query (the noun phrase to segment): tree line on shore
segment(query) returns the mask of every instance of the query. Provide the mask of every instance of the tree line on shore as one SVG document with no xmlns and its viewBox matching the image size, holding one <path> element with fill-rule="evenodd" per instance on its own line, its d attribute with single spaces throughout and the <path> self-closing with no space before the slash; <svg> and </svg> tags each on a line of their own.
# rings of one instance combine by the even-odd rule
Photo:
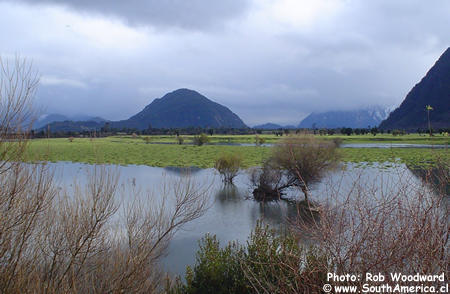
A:
<svg viewBox="0 0 450 294">
<path fill-rule="evenodd" d="M 118 129 L 107 127 L 106 125 L 99 129 L 87 129 L 80 131 L 62 130 L 52 131 L 51 128 L 45 128 L 38 130 L 32 130 L 29 132 L 30 138 L 55 138 L 78 137 L 102 137 L 122 135 L 169 135 L 173 136 L 188 135 L 198 135 L 202 134 L 213 135 L 255 135 L 270 134 L 281 137 L 286 135 L 306 133 L 324 136 L 329 135 L 344 135 L 348 136 L 355 135 L 365 135 L 370 134 L 374 136 L 381 134 L 390 134 L 394 136 L 400 136 L 412 133 L 405 130 L 399 129 L 389 130 L 379 129 L 378 127 L 358 128 L 351 128 L 347 127 L 327 129 L 328 128 L 312 129 L 283 129 L 271 130 L 247 128 L 243 129 L 229 128 L 203 128 L 199 127 L 183 128 L 150 128 L 146 130 L 140 130 L 133 128 L 126 128 Z M 431 130 L 431 134 L 449 134 L 450 128 L 441 128 L 436 130 Z M 428 129 L 418 129 L 414 132 L 422 136 L 430 133 Z"/>
</svg>

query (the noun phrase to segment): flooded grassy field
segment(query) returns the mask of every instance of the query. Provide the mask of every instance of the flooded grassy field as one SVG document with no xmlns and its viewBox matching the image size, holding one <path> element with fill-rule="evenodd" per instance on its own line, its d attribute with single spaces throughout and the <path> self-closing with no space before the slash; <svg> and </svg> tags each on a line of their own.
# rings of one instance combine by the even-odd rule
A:
<svg viewBox="0 0 450 294">
<path fill-rule="evenodd" d="M 271 150 L 270 146 L 245 146 L 245 141 L 242 136 L 232 136 L 237 140 L 236 144 L 243 144 L 243 146 L 232 143 L 223 143 L 235 145 L 226 145 L 210 144 L 201 146 L 158 143 L 158 138 L 152 144 L 147 144 L 140 138 L 125 137 L 121 138 L 112 137 L 92 139 L 84 138 L 76 138 L 71 142 L 67 138 L 55 139 L 46 139 L 32 140 L 28 150 L 29 161 L 48 161 L 52 162 L 65 161 L 85 163 L 100 163 L 126 165 L 130 164 L 163 167 L 171 166 L 180 167 L 189 167 L 212 168 L 218 157 L 226 153 L 239 154 L 243 157 L 242 167 L 246 168 L 260 165 L 270 154 Z M 408 149 L 385 143 L 359 143 L 349 143 L 351 148 L 340 148 L 339 152 L 343 162 L 390 163 L 400 162 L 412 165 L 428 165 L 440 158 L 449 160 L 450 156 L 447 148 L 441 144 L 435 147 L 431 145 L 407 145 Z M 411 140 L 417 140 L 416 135 Z"/>
</svg>

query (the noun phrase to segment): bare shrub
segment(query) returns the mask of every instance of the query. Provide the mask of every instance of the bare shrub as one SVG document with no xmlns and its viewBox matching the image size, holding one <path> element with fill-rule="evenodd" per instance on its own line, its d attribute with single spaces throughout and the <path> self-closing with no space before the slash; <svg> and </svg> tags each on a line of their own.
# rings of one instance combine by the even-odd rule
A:
<svg viewBox="0 0 450 294">
<path fill-rule="evenodd" d="M 0 60 L 0 265 L 0 292 L 5 293 L 13 289 L 20 290 L 15 282 L 19 279 L 27 279 L 31 282 L 34 277 L 33 272 L 33 262 L 38 254 L 31 244 L 35 239 L 37 230 L 40 229 L 42 220 L 51 204 L 56 192 L 52 179 L 52 174 L 45 165 L 41 164 L 30 166 L 21 162 L 26 159 L 26 148 L 28 144 L 28 132 L 31 128 L 33 121 L 32 101 L 38 82 L 37 74 L 26 60 L 17 57 L 13 62 Z"/>
<path fill-rule="evenodd" d="M 242 162 L 242 158 L 243 157 L 238 154 L 230 154 L 226 153 L 228 154 L 224 154 L 217 159 L 215 163 L 215 168 L 220 174 L 224 183 L 232 184 L 234 179 L 237 175 L 240 169 Z"/>
<path fill-rule="evenodd" d="M 411 178 L 403 176 L 389 186 L 384 178 L 380 187 L 380 182 L 364 182 L 359 179 L 354 182 L 346 192 L 339 188 L 329 187 L 327 205 L 323 206 L 320 216 L 320 221 L 313 227 L 307 230 L 311 238 L 315 240 L 322 252 L 326 252 L 331 265 L 330 271 L 343 274 L 350 273 L 358 273 L 364 275 L 368 273 L 381 273 L 387 275 L 396 272 L 401 272 L 405 274 L 449 274 L 448 266 L 450 261 L 449 250 L 448 204 L 444 194 L 435 194 L 425 185 L 419 185 Z M 305 227 L 298 224 L 297 228 L 302 231 Z"/>
<path fill-rule="evenodd" d="M 319 220 L 312 224 L 300 218 L 290 227 L 304 247 L 311 243 L 309 253 L 304 255 L 294 251 L 282 252 L 282 247 L 267 247 L 280 252 L 276 257 L 256 264 L 242 264 L 245 275 L 256 293 L 319 293 L 324 284 L 356 285 L 360 287 L 365 283 L 365 273 L 376 274 L 380 273 L 388 277 L 383 283 L 394 285 L 390 278 L 390 273 L 441 275 L 448 277 L 450 260 L 449 249 L 449 237 L 448 200 L 444 194 L 435 194 L 426 185 L 422 185 L 412 178 L 404 176 L 403 171 L 399 171 L 400 177 L 394 181 L 385 178 L 368 181 L 360 176 L 347 185 L 341 180 L 327 184 L 326 198 L 322 203 Z M 359 274 L 362 278 L 354 282 L 327 281 L 325 273 L 348 274 Z M 428 285 L 441 286 L 440 282 L 421 282 L 416 283 L 412 282 L 398 282 L 406 286 Z M 372 286 L 379 285 L 375 282 L 367 282 Z M 259 271 L 264 268 L 264 275 Z"/>
<path fill-rule="evenodd" d="M 25 155 L 24 151 L 28 142 L 28 133 L 31 129 L 34 119 L 32 100 L 36 90 L 39 80 L 37 73 L 27 61 L 17 57 L 13 60 L 5 60 L 0 57 L 0 175 L 7 169 L 12 167 L 17 163 L 21 161 Z"/>
<path fill-rule="evenodd" d="M 83 189 L 81 185 L 74 185 L 73 189 L 57 195 L 51 181 L 45 182 L 46 186 L 27 185 L 32 189 L 36 189 L 35 198 L 23 199 L 25 192 L 31 193 L 28 189 L 17 192 L 17 209 L 2 214 L 0 246 L 1 252 L 0 261 L 3 265 L 0 272 L 0 288 L 3 293 L 18 292 L 22 289 L 33 289 L 33 292 L 66 293 L 118 293 L 122 292 L 145 293 L 154 293 L 162 290 L 165 276 L 159 265 L 159 261 L 173 236 L 184 224 L 201 216 L 208 207 L 207 188 L 203 188 L 188 178 L 167 182 L 161 200 L 155 202 L 154 197 L 143 198 L 135 194 L 126 196 L 135 200 L 123 208 L 117 203 L 118 174 L 107 170 L 103 167 L 94 169 L 93 173 L 88 176 L 89 181 Z M 7 204 L 2 202 L 2 213 Z M 119 208 L 123 215 L 122 219 L 118 212 Z"/>
<path fill-rule="evenodd" d="M 116 199 L 118 192 L 118 174 L 103 167 L 95 167 L 92 173 L 87 176 L 87 184 L 74 184 L 73 188 L 60 190 L 56 187 L 52 172 L 46 164 L 26 164 L 21 161 L 26 158 L 28 134 L 23 126 L 28 122 L 31 106 L 31 100 L 37 81 L 26 63 L 17 60 L 12 69 L 2 63 L 0 97 L 0 276 L 0 293 L 152 293 L 162 291 L 164 275 L 158 262 L 176 231 L 186 223 L 202 215 L 208 207 L 207 187 L 201 187 L 188 178 L 167 182 L 160 203 L 149 197 L 146 202 L 139 203 L 135 202 L 122 210 Z M 138 199 L 139 194 L 127 195 L 127 199 Z M 124 219 L 119 218 L 119 211 L 124 211 Z"/>
<path fill-rule="evenodd" d="M 36 244 L 31 243 L 39 253 L 35 263 L 38 269 L 36 274 L 39 278 L 43 291 L 58 292 L 61 288 L 65 291 L 73 291 L 81 287 L 89 273 L 102 264 L 93 262 L 109 249 L 107 225 L 111 218 L 116 212 L 118 208 L 114 200 L 117 188 L 118 174 L 111 173 L 104 168 L 95 168 L 92 174 L 88 175 L 89 181 L 85 187 L 75 183 L 73 190 L 69 191 L 63 191 L 53 203 L 46 212 L 46 218 L 40 223 L 41 227 L 38 233 Z"/>
<path fill-rule="evenodd" d="M 35 267 L 35 262 L 39 255 L 37 248 L 36 238 L 41 228 L 56 193 L 52 180 L 52 175 L 44 165 L 27 166 L 21 163 L 15 163 L 10 165 L 6 163 L 4 171 L 0 177 L 0 289 L 2 293 L 14 292 L 19 293 L 25 284 L 31 283 L 36 276 Z"/>
<path fill-rule="evenodd" d="M 207 195 L 206 190 L 199 190 L 199 186 L 188 178 L 168 182 L 164 189 L 160 202 L 155 202 L 155 197 L 140 198 L 134 194 L 135 200 L 124 207 L 124 219 L 118 222 L 118 230 L 115 234 L 115 238 L 108 241 L 106 245 L 111 244 L 108 249 L 93 261 L 94 271 L 84 278 L 79 280 L 80 283 L 87 278 L 92 281 L 91 285 L 95 285 L 96 293 L 116 293 L 125 291 L 129 292 L 146 293 L 160 292 L 164 283 L 164 274 L 159 265 L 159 259 L 165 251 L 170 241 L 178 229 L 186 223 L 201 216 L 207 208 Z M 92 286 L 85 289 L 89 290 Z"/>
</svg>

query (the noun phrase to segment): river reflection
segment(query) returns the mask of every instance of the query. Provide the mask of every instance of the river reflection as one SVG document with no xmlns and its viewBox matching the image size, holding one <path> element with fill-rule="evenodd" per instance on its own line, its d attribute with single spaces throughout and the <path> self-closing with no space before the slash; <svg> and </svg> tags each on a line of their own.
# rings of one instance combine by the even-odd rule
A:
<svg viewBox="0 0 450 294">
<path fill-rule="evenodd" d="M 163 259 L 163 263 L 167 270 L 176 274 L 183 274 L 187 265 L 192 265 L 195 261 L 195 254 L 198 248 L 198 241 L 207 233 L 216 234 L 222 244 L 235 240 L 245 242 L 256 223 L 260 219 L 277 229 L 283 229 L 290 220 L 295 220 L 298 214 L 299 203 L 283 201 L 268 203 L 257 202 L 250 199 L 251 191 L 247 174 L 243 172 L 236 177 L 234 185 L 223 185 L 219 176 L 213 169 L 198 169 L 160 168 L 144 166 L 111 166 L 107 168 L 116 169 L 120 174 L 122 196 L 120 200 L 125 203 L 135 197 L 134 190 L 151 193 L 152 197 L 160 197 L 161 185 L 171 179 L 190 175 L 194 180 L 210 185 L 211 206 L 204 216 L 188 224 L 176 234 L 170 245 L 168 253 Z M 320 202 L 326 200 L 328 195 L 338 188 L 342 189 L 356 180 L 363 182 L 371 183 L 375 186 L 382 186 L 392 188 L 399 179 L 408 178 L 413 185 L 421 185 L 420 180 L 403 165 L 387 168 L 376 166 L 357 167 L 348 163 L 345 168 L 337 170 L 330 174 L 320 183 L 312 187 L 310 198 Z M 54 168 L 61 187 L 69 187 L 75 180 L 81 184 L 86 183 L 88 171 L 95 168 L 91 165 L 76 163 L 59 162 L 48 164 Z M 295 200 L 303 200 L 301 192 L 291 190 L 290 197 Z M 377 193 L 381 193 L 383 189 L 378 189 Z"/>
</svg>

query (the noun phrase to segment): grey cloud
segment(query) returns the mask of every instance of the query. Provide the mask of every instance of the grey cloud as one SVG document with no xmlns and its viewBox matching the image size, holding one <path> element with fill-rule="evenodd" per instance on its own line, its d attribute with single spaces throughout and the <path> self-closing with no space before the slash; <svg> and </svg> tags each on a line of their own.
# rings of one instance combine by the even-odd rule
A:
<svg viewBox="0 0 450 294">
<path fill-rule="evenodd" d="M 41 76 L 40 79 L 40 83 L 43 85 L 62 85 L 71 87 L 82 88 L 87 88 L 87 85 L 81 81 L 63 78 L 52 76 Z"/>
<path fill-rule="evenodd" d="M 355 0 L 345 1 L 342 10 L 330 19 L 315 25 L 309 30 L 284 29 L 275 32 L 267 31 L 250 22 L 251 18 L 242 17 L 231 23 L 226 30 L 207 30 L 203 33 L 161 29 L 161 26 L 181 26 L 187 28 L 199 28 L 215 20 L 195 24 L 197 14 L 180 8 L 184 6 L 170 7 L 158 22 L 153 21 L 156 30 L 131 29 L 143 35 L 141 47 L 131 50 L 118 50 L 119 44 L 101 48 L 81 37 L 74 38 L 65 27 L 65 23 L 54 23 L 48 20 L 55 11 L 48 12 L 36 9 L 32 4 L 13 8 L 0 4 L 0 11 L 11 11 L 0 18 L 0 54 L 19 52 L 34 59 L 35 64 L 44 76 L 51 77 L 42 83 L 37 96 L 40 103 L 47 105 L 49 111 L 65 114 L 82 113 L 102 116 L 108 119 L 124 119 L 139 111 L 153 100 L 174 89 L 185 87 L 194 89 L 227 106 L 239 115 L 250 125 L 269 121 L 282 124 L 296 124 L 310 112 L 338 109 L 351 109 L 375 104 L 390 105 L 400 103 L 408 92 L 424 75 L 450 43 L 449 26 L 450 2 L 446 0 L 423 1 L 411 0 L 383 0 L 375 1 Z M 99 4 L 107 1 L 66 1 L 67 5 L 81 11 L 89 11 L 107 15 L 114 14 L 138 23 L 143 21 L 130 12 L 103 11 Z M 220 10 L 218 24 L 249 9 L 251 15 L 253 7 L 241 8 L 236 0 L 234 13 Z M 216 11 L 225 1 L 210 1 L 198 10 L 203 13 Z M 175 16 L 183 13 L 192 14 L 180 20 Z M 37 2 L 50 4 L 57 1 L 39 0 Z M 149 6 L 143 5 L 138 10 L 146 11 Z"/>
<path fill-rule="evenodd" d="M 159 27 L 173 27 L 189 29 L 207 29 L 213 27 L 221 26 L 223 22 L 237 17 L 246 12 L 249 7 L 250 0 L 225 0 L 221 1 L 201 0 L 112 0 L 2 0 L 4 1 L 25 3 L 33 5 L 48 5 L 68 7 L 82 12 L 93 13 L 108 16 L 118 17 L 124 20 L 131 25 L 147 25 Z"/>
</svg>

